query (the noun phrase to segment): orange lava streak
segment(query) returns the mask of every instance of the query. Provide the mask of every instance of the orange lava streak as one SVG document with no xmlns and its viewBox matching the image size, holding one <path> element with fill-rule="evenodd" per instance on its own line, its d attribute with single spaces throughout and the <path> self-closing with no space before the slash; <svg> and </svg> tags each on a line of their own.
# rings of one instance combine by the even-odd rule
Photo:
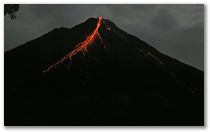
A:
<svg viewBox="0 0 210 132">
<path fill-rule="evenodd" d="M 71 60 L 73 56 L 77 54 L 79 52 L 87 53 L 85 52 L 89 51 L 87 49 L 89 45 L 91 45 L 95 38 L 98 37 L 101 39 L 100 35 L 98 31 L 99 28 L 102 22 L 102 17 L 99 17 L 96 28 L 94 30 L 85 40 L 81 42 L 76 46 L 75 47 L 73 51 L 72 51 L 67 55 L 57 62 L 46 69 L 47 70 L 42 71 L 42 73 L 46 73 L 47 72 L 53 68 L 56 68 L 57 65 L 62 64 L 65 60 L 69 59 Z"/>
</svg>

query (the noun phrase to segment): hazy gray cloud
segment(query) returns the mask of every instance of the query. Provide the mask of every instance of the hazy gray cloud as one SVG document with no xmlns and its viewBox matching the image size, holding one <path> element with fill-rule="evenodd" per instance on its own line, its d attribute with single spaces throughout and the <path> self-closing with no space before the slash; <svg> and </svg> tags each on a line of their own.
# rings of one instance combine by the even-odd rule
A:
<svg viewBox="0 0 210 132">
<path fill-rule="evenodd" d="M 171 29 L 176 28 L 177 24 L 177 21 L 173 15 L 169 14 L 170 13 L 166 10 L 161 10 L 157 12 L 159 13 L 155 16 L 154 17 L 151 21 L 151 25 L 160 30 L 162 29 L 163 30 L 165 29 L 169 30 L 173 30 Z"/>
<path fill-rule="evenodd" d="M 5 50 L 11 49 L 28 41 L 36 38 L 57 27 L 65 27 L 70 28 L 84 21 L 90 17 L 97 17 L 101 16 L 112 21 L 122 29 L 129 33 L 134 35 L 147 42 L 152 46 L 156 48 L 160 51 L 170 56 L 200 69 L 204 69 L 204 5 L 21 5 L 16 20 L 10 20 L 8 16 L 6 16 L 4 21 L 5 25 Z"/>
</svg>

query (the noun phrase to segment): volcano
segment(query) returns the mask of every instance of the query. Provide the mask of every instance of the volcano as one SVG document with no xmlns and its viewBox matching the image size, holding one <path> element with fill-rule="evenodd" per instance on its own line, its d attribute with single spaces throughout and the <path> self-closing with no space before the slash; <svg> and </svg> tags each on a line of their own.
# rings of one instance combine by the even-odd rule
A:
<svg viewBox="0 0 210 132">
<path fill-rule="evenodd" d="M 53 30 L 36 39 L 28 42 L 5 53 L 5 87 L 4 91 L 5 99 L 4 103 L 5 125 L 8 126 L 21 125 L 40 126 L 44 125 L 51 126 L 86 125 L 96 126 L 100 125 L 119 126 L 123 125 L 130 126 L 152 126 L 156 125 L 167 126 L 165 125 L 176 126 L 184 125 L 191 126 L 199 126 L 204 125 L 204 72 L 183 63 L 160 52 L 143 41 L 136 37 L 129 34 L 117 27 L 114 23 L 109 20 L 100 17 L 98 18 L 90 18 L 84 22 L 70 29 L 61 27 Z"/>
</svg>

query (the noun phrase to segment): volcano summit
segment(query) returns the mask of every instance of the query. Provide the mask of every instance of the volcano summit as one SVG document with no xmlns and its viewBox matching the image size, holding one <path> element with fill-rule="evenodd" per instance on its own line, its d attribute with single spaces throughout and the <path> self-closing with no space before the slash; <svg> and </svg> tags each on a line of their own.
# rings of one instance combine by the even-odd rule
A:
<svg viewBox="0 0 210 132">
<path fill-rule="evenodd" d="M 90 18 L 86 21 L 70 29 L 66 28 L 57 28 L 42 36 L 26 43 L 5 53 L 5 125 L 85 125 L 133 125 L 175 125 L 204 125 L 204 72 L 194 68 L 168 56 L 161 53 L 157 50 L 138 38 L 123 31 L 109 20 L 100 17 L 98 18 Z"/>
</svg>

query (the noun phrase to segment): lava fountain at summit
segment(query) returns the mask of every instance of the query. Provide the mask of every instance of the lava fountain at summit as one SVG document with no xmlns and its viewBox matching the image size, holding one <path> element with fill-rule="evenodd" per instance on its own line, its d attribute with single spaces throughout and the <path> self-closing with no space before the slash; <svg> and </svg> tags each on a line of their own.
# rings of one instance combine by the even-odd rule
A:
<svg viewBox="0 0 210 132">
<path fill-rule="evenodd" d="M 93 32 L 90 33 L 85 40 L 84 40 L 77 45 L 75 47 L 72 51 L 60 60 L 47 68 L 48 69 L 43 70 L 42 73 L 45 73 L 49 71 L 54 68 L 55 68 L 60 64 L 62 64 L 65 60 L 69 59 L 72 60 L 72 57 L 80 52 L 84 53 L 88 52 L 88 49 L 87 48 L 94 42 L 95 38 L 98 38 L 102 40 L 103 43 L 103 41 L 98 31 L 98 30 L 102 23 L 102 17 L 99 17 L 98 20 L 96 27 L 93 31 Z"/>
</svg>

